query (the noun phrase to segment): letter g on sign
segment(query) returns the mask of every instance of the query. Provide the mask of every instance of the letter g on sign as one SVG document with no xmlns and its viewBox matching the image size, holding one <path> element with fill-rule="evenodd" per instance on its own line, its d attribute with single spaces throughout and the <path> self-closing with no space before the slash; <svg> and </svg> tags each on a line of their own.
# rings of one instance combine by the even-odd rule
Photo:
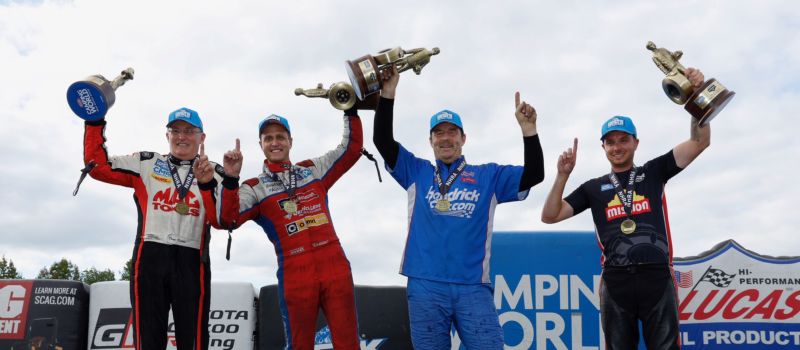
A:
<svg viewBox="0 0 800 350">
<path fill-rule="evenodd" d="M 19 316 L 23 309 L 26 291 L 24 287 L 19 285 L 8 285 L 0 289 L 0 318 L 13 318 Z"/>
</svg>

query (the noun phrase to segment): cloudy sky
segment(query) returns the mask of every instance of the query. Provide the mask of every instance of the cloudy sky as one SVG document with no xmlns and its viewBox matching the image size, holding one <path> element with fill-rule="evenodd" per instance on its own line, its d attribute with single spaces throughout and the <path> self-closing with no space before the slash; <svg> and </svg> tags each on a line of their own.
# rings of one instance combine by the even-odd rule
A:
<svg viewBox="0 0 800 350">
<path fill-rule="evenodd" d="M 107 144 L 110 154 L 168 150 L 164 125 L 169 112 L 184 105 L 200 112 L 207 132 L 206 151 L 216 161 L 241 138 L 245 162 L 242 176 L 255 177 L 263 159 L 256 136 L 257 121 L 273 112 L 289 117 L 295 141 L 291 156 L 295 161 L 320 155 L 340 142 L 341 114 L 324 100 L 293 96 L 293 89 L 347 80 L 343 62 L 391 46 L 441 48 L 420 76 L 404 72 L 398 90 L 395 112 L 395 137 L 419 156 L 433 158 L 427 139 L 428 116 L 447 107 L 462 114 L 468 139 L 464 149 L 468 162 L 522 163 L 521 133 L 513 115 L 515 90 L 538 109 L 538 128 L 545 154 L 546 178 L 524 202 L 500 205 L 495 215 L 495 231 L 593 230 L 589 212 L 553 226 L 539 222 L 542 203 L 554 179 L 556 158 L 578 136 L 580 145 L 577 165 L 566 191 L 610 170 L 598 141 L 601 122 L 619 113 L 635 118 L 641 141 L 636 160 L 640 164 L 671 149 L 689 137 L 689 114 L 666 98 L 659 85 L 663 75 L 653 63 L 645 42 L 684 52 L 683 65 L 698 67 L 736 92 L 735 98 L 713 122 L 712 146 L 666 187 L 676 256 L 695 255 L 732 238 L 748 249 L 767 255 L 800 255 L 797 166 L 800 155 L 800 35 L 800 6 L 794 1 L 612 1 L 412 1 L 377 3 L 360 1 L 0 1 L 0 146 L 2 190 L 0 205 L 0 254 L 13 261 L 26 278 L 34 278 L 39 269 L 63 257 L 84 268 L 121 270 L 131 251 L 137 221 L 131 190 L 86 179 L 77 198 L 71 195 L 82 165 L 83 124 L 68 108 L 64 93 L 70 83 L 98 73 L 113 79 L 122 68 L 135 67 L 135 79 L 117 90 L 117 101 L 108 115 Z M 406 194 L 384 171 L 384 183 L 378 183 L 373 164 L 363 159 L 335 185 L 330 194 L 333 219 L 358 284 L 404 285 L 406 279 L 397 273 L 405 238 Z M 257 287 L 275 282 L 276 259 L 272 246 L 256 224 L 249 223 L 235 233 L 231 262 L 224 259 L 227 233 L 215 230 L 212 243 L 213 279 L 251 282 Z M 364 112 L 365 139 L 372 139 L 373 112 Z"/>
</svg>

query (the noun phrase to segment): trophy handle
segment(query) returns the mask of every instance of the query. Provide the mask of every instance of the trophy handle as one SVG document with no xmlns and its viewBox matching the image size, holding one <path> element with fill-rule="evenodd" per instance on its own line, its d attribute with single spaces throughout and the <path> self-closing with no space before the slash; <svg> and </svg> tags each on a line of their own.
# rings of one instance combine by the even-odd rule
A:
<svg viewBox="0 0 800 350">
<path fill-rule="evenodd" d="M 356 102 L 356 96 L 354 88 L 351 85 L 344 82 L 337 82 L 327 89 L 323 88 L 323 84 L 319 83 L 316 88 L 308 89 L 299 88 L 295 89 L 294 93 L 297 97 L 302 95 L 311 98 L 328 98 L 333 107 L 339 110 L 346 110 L 354 106 Z"/>
<path fill-rule="evenodd" d="M 324 88 L 322 83 L 318 83 L 317 88 L 307 89 L 299 88 L 295 89 L 294 93 L 297 97 L 302 95 L 311 98 L 327 98 L 328 96 L 329 90 Z"/>
</svg>

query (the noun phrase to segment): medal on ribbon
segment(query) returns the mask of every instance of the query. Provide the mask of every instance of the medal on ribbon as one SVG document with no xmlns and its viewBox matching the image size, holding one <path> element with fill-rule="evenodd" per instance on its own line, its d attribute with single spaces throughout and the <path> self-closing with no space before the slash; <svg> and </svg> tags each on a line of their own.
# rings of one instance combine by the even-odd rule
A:
<svg viewBox="0 0 800 350">
<path fill-rule="evenodd" d="M 189 205 L 184 201 L 194 180 L 193 165 L 194 159 L 190 161 L 178 160 L 171 156 L 168 162 L 171 175 L 178 194 L 178 201 L 174 207 L 175 212 L 181 215 L 185 215 L 189 214 Z M 177 168 L 173 163 L 173 161 L 178 161 L 180 165 L 189 165 L 189 170 L 187 175 L 185 181 L 181 181 Z"/>
<path fill-rule="evenodd" d="M 296 200 L 295 191 L 297 187 L 297 179 L 295 174 L 291 165 L 282 164 L 281 166 L 285 169 L 284 173 L 287 173 L 287 179 L 285 180 L 276 173 L 272 173 L 272 177 L 273 181 L 279 182 L 287 193 L 288 197 L 281 205 L 282 209 L 289 214 L 293 215 L 298 212 L 298 201 Z"/>
<path fill-rule="evenodd" d="M 289 200 L 284 201 L 282 205 L 284 211 L 285 211 L 290 214 L 294 214 L 297 212 L 298 208 L 297 203 L 293 200 L 289 199 Z"/>
<path fill-rule="evenodd" d="M 181 201 L 176 204 L 175 209 L 176 212 L 181 215 L 187 215 L 189 212 L 189 207 L 186 203 Z"/>
<path fill-rule="evenodd" d="M 610 179 L 618 197 L 622 203 L 623 209 L 627 217 L 621 224 L 620 227 L 621 232 L 626 235 L 632 234 L 636 229 L 636 223 L 632 218 L 633 196 L 637 169 L 635 164 L 630 171 L 629 179 L 626 187 L 623 191 L 623 189 L 613 170 L 608 176 Z"/>
<path fill-rule="evenodd" d="M 440 212 L 444 212 L 449 211 L 451 205 L 450 201 L 446 197 L 447 193 L 452 185 L 466 166 L 465 160 L 462 160 L 455 170 L 448 176 L 447 180 L 443 182 L 440 174 L 440 170 L 437 165 L 435 171 L 434 178 L 439 190 L 441 197 L 435 204 L 435 209 Z"/>
</svg>

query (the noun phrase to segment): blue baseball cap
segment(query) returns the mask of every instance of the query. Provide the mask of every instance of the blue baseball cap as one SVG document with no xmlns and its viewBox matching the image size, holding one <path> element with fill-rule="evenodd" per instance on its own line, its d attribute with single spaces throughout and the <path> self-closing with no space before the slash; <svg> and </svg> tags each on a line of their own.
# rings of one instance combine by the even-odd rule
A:
<svg viewBox="0 0 800 350">
<path fill-rule="evenodd" d="M 188 108 L 183 107 L 179 109 L 174 111 L 169 114 L 168 122 L 166 126 L 169 127 L 173 123 L 177 121 L 183 121 L 188 123 L 198 128 L 203 132 L 203 125 L 198 113 L 195 111 Z"/>
<path fill-rule="evenodd" d="M 430 120 L 430 129 L 431 131 L 438 125 L 442 123 L 450 123 L 458 127 L 463 133 L 463 127 L 462 122 L 460 116 L 456 113 L 445 109 L 433 115 Z"/>
<path fill-rule="evenodd" d="M 631 135 L 635 138 L 637 138 L 637 132 L 634 124 L 630 118 L 626 116 L 614 116 L 608 120 L 602 125 L 601 134 L 601 142 L 609 132 L 614 131 L 621 131 Z"/>
<path fill-rule="evenodd" d="M 259 138 L 262 131 L 266 125 L 271 124 L 278 124 L 284 127 L 289 135 L 291 135 L 291 132 L 288 121 L 287 119 L 278 115 L 272 114 L 262 120 L 259 124 Z"/>
</svg>

